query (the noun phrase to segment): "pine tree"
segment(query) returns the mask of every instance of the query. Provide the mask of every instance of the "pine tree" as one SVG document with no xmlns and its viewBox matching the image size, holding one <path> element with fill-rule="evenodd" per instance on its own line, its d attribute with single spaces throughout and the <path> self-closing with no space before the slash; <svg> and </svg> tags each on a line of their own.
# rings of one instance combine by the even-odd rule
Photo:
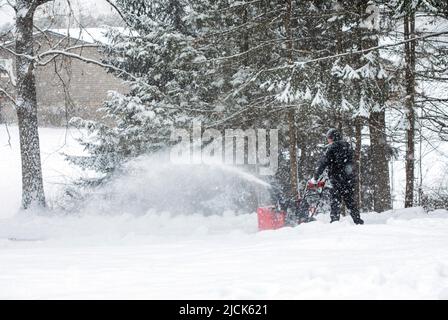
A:
<svg viewBox="0 0 448 320">
<path fill-rule="evenodd" d="M 335 60 L 331 68 L 331 77 L 327 77 L 325 83 L 329 89 L 327 95 L 335 113 L 339 115 L 339 123 L 349 137 L 355 136 L 355 159 L 357 178 L 357 189 L 358 203 L 361 207 L 361 191 L 366 189 L 362 186 L 362 157 L 362 129 L 367 119 L 369 125 L 372 162 L 370 168 L 377 178 L 371 187 L 374 197 L 374 210 L 381 212 L 391 208 L 391 201 L 389 171 L 390 148 L 387 141 L 386 130 L 386 107 L 390 97 L 390 87 L 395 78 L 386 71 L 390 62 L 381 57 L 378 50 L 365 53 L 360 53 L 364 50 L 378 45 L 380 36 L 384 35 L 388 30 L 387 25 L 380 25 L 379 14 L 380 7 L 372 1 L 337 1 L 339 11 L 344 13 L 334 17 L 330 23 L 332 30 L 331 34 L 336 37 L 335 53 L 351 53 Z"/>
<path fill-rule="evenodd" d="M 280 161 L 288 167 L 281 167 L 280 171 L 288 171 L 289 195 L 294 196 L 297 192 L 297 181 L 305 176 L 304 168 L 309 166 L 309 160 L 304 158 L 306 147 L 310 143 L 306 139 L 315 119 L 314 114 L 308 115 L 311 108 L 319 108 L 326 104 L 321 95 L 318 65 L 301 65 L 300 62 L 313 58 L 311 42 L 313 38 L 316 44 L 322 41 L 324 36 L 320 34 L 325 18 L 316 18 L 319 12 L 314 1 L 295 2 L 287 0 L 283 1 L 262 1 L 258 2 L 248 1 L 216 1 L 214 7 L 209 13 L 207 42 L 214 50 L 206 53 L 207 59 L 214 65 L 209 68 L 216 71 L 216 77 L 221 79 L 222 85 L 218 94 L 223 117 L 227 121 L 219 121 L 210 125 L 223 125 L 242 128 L 255 127 L 267 127 L 280 129 L 280 146 L 289 161 Z M 325 0 L 318 5 L 325 6 Z"/>
<path fill-rule="evenodd" d="M 202 53 L 195 48 L 198 30 L 195 26 L 195 12 L 190 12 L 186 2 L 182 0 L 158 1 L 123 1 L 117 3 L 129 27 L 126 32 L 111 30 L 108 35 L 112 43 L 104 48 L 108 63 L 125 72 L 114 72 L 129 84 L 131 91 L 125 95 L 114 92 L 101 110 L 109 124 L 104 121 L 93 122 L 76 118 L 71 121 L 76 127 L 86 129 L 90 135 L 80 140 L 88 152 L 88 156 L 68 156 L 70 161 L 86 169 L 92 169 L 101 174 L 99 178 L 88 182 L 99 183 L 109 176 L 127 160 L 143 154 L 158 151 L 172 144 L 171 135 L 173 128 L 189 126 L 190 115 L 207 108 L 207 87 L 197 80 L 205 80 L 205 76 L 199 76 L 206 72 L 198 62 L 202 59 Z"/>
<path fill-rule="evenodd" d="M 415 206 L 416 169 L 416 165 L 422 161 L 417 154 L 416 141 L 428 138 L 431 132 L 436 132 L 443 141 L 446 131 L 448 114 L 445 110 L 448 100 L 442 95 L 430 89 L 434 84 L 442 85 L 445 80 L 444 74 L 448 60 L 446 55 L 447 49 L 443 38 L 435 37 L 405 43 L 399 55 L 405 61 L 401 68 L 404 85 L 403 93 L 404 107 L 402 111 L 405 118 L 404 125 L 406 152 L 405 150 L 406 175 L 405 207 Z M 395 0 L 390 5 L 393 11 L 395 20 L 402 25 L 402 33 L 405 40 L 410 40 L 424 35 L 435 26 L 446 24 L 446 5 L 436 1 L 424 0 Z M 420 169 L 420 183 L 418 195 L 421 203 L 422 193 L 422 174 Z"/>
</svg>

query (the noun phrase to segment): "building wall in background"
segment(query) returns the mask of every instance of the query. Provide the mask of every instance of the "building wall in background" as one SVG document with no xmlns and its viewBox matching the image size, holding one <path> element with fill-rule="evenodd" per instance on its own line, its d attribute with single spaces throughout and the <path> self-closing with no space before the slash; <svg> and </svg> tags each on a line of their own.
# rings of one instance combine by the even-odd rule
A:
<svg viewBox="0 0 448 320">
<path fill-rule="evenodd" d="M 125 94 L 129 90 L 122 80 L 109 73 L 102 67 L 76 59 L 60 56 L 44 66 L 38 66 L 36 70 L 36 80 L 39 121 L 39 125 L 46 127 L 66 125 L 69 119 L 75 116 L 98 121 L 102 115 L 98 110 L 106 99 L 109 91 L 117 91 Z M 43 52 L 53 44 L 62 41 L 61 47 L 80 45 L 79 40 L 74 39 L 66 40 L 60 35 L 52 34 L 46 36 L 44 41 L 36 41 L 37 50 Z M 16 115 L 12 104 L 4 96 L 0 101 L 1 120 L 16 123 Z M 104 58 L 96 47 L 86 47 L 72 52 L 81 55 L 86 58 L 100 61 Z M 0 59 L 11 60 L 15 70 L 15 61 L 14 56 L 4 50 L 0 50 Z M 0 81 L 3 85 L 11 79 L 3 76 Z M 9 91 L 14 92 L 10 84 Z"/>
</svg>

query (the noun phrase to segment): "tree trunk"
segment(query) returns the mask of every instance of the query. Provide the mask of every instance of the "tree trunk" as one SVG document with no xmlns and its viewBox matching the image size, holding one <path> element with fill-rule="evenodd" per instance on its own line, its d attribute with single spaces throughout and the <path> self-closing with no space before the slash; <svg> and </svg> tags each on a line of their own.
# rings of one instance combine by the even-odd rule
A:
<svg viewBox="0 0 448 320">
<path fill-rule="evenodd" d="M 288 119 L 289 141 L 290 164 L 291 184 L 291 193 L 295 200 L 298 195 L 298 178 L 297 155 L 297 138 L 295 118 L 295 109 L 291 109 L 293 110 L 288 111 Z M 292 64 L 293 56 L 293 46 L 291 30 L 291 26 L 292 4 L 291 0 L 286 0 L 286 7 L 287 5 L 286 13 L 284 21 L 286 34 L 287 38 L 287 47 L 288 63 Z"/>
<path fill-rule="evenodd" d="M 391 209 L 391 203 L 390 180 L 389 174 L 388 149 L 386 134 L 385 130 L 386 126 L 385 117 L 385 109 L 380 111 L 371 112 L 369 119 L 370 141 L 372 152 L 372 165 L 374 180 L 374 211 L 381 212 Z"/>
<path fill-rule="evenodd" d="M 297 138 L 296 134 L 295 115 L 295 111 L 289 111 L 288 114 L 289 139 L 290 166 L 291 184 L 291 193 L 295 200 L 296 196 L 297 198 L 298 192 L 298 178 L 297 155 Z"/>
<path fill-rule="evenodd" d="M 357 117 L 355 120 L 355 175 L 356 179 L 355 190 L 357 206 L 360 210 L 362 207 L 362 177 L 361 170 L 362 162 L 361 164 L 362 154 L 362 121 L 361 117 Z"/>
<path fill-rule="evenodd" d="M 297 141 L 298 162 L 297 175 L 297 181 L 302 181 L 307 178 L 307 174 L 309 174 L 307 170 L 307 163 L 306 161 L 308 158 L 307 141 L 305 136 L 301 130 L 297 129 L 296 141 Z M 301 113 L 299 113 L 298 115 L 299 119 L 301 117 Z M 296 123 L 296 125 L 300 126 L 301 125 Z"/>
<path fill-rule="evenodd" d="M 414 172 L 415 150 L 415 143 L 414 139 L 415 129 L 415 109 L 414 111 L 415 96 L 415 42 L 409 42 L 405 44 L 405 52 L 406 70 L 405 74 L 406 88 L 406 93 L 405 104 L 407 121 L 406 140 L 406 163 L 405 167 L 406 177 L 405 206 L 407 208 L 413 206 L 414 196 Z M 413 11 L 405 15 L 404 20 L 404 39 L 412 39 L 415 35 L 415 15 Z"/>
<path fill-rule="evenodd" d="M 16 59 L 17 81 L 17 96 L 16 100 L 21 152 L 22 170 L 22 205 L 25 210 L 33 206 L 45 207 L 45 198 L 43 185 L 41 161 L 38 129 L 36 87 L 34 69 L 34 63 L 29 57 L 34 55 L 33 44 L 33 18 L 36 5 L 31 1 L 23 1 L 17 1 L 16 28 L 16 53 L 18 54 Z"/>
<path fill-rule="evenodd" d="M 388 147 L 386 133 L 385 111 L 384 107 L 386 99 L 386 93 L 383 87 L 382 79 L 375 79 L 373 83 L 371 80 L 365 79 L 364 81 L 356 85 L 361 99 L 364 94 L 373 95 L 371 90 L 369 93 L 369 87 L 382 90 L 376 95 L 369 98 L 375 102 L 370 105 L 368 124 L 370 133 L 371 158 L 371 166 L 373 177 L 373 197 L 374 211 L 381 212 L 391 209 L 391 198 L 389 172 Z M 363 28 L 358 28 L 357 35 L 358 50 L 378 46 L 379 42 L 379 36 L 376 31 Z M 357 149 L 355 153 L 359 151 L 359 161 L 361 161 L 361 142 L 362 118 L 357 118 L 355 124 L 357 140 Z M 357 11 L 362 18 L 365 14 L 370 3 L 366 1 L 357 1 Z M 362 181 L 358 181 L 358 185 L 357 194 L 360 200 L 362 199 Z M 358 55 L 358 67 L 362 67 L 366 63 L 363 59 L 363 55 Z M 381 60 L 378 52 L 372 52 L 377 60 Z M 384 108 L 378 111 L 375 106 L 376 102 Z M 361 177 L 361 168 L 358 168 L 358 176 Z M 367 94 L 363 89 L 364 84 L 367 88 Z M 363 204 L 359 203 L 360 208 Z"/>
<path fill-rule="evenodd" d="M 0 124 L 2 124 L 4 122 L 3 117 L 3 110 L 2 97 L 0 93 Z"/>
</svg>

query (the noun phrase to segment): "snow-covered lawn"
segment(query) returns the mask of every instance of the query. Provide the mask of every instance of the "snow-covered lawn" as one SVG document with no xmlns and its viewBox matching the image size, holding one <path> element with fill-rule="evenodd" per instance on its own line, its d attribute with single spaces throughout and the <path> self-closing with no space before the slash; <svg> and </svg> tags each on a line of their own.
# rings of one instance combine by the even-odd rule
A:
<svg viewBox="0 0 448 320">
<path fill-rule="evenodd" d="M 327 215 L 319 215 L 319 221 L 295 228 L 286 228 L 275 231 L 257 232 L 256 218 L 254 214 L 238 215 L 228 212 L 221 216 L 179 215 L 151 212 L 138 216 L 127 214 L 110 216 L 90 213 L 82 216 L 51 216 L 32 213 L 16 213 L 20 203 L 20 168 L 16 128 L 12 128 L 12 149 L 5 145 L 7 141 L 3 126 L 0 132 L 0 298 L 61 299 L 79 298 L 96 299 L 104 298 L 145 299 L 274 299 L 359 298 L 448 299 L 448 211 L 440 210 L 427 214 L 419 208 L 393 211 L 381 214 L 364 214 L 365 226 L 354 226 L 349 218 L 330 226 Z M 57 152 L 64 143 L 64 130 L 42 129 L 41 136 L 46 191 L 50 201 L 56 199 L 62 184 L 78 172 L 66 164 Z M 63 151 L 76 152 L 81 151 L 69 134 Z"/>
</svg>

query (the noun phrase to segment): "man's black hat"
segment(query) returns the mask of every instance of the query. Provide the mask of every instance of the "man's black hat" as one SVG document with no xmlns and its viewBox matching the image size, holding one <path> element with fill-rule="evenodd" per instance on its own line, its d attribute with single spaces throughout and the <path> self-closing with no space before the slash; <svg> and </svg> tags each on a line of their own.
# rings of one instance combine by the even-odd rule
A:
<svg viewBox="0 0 448 320">
<path fill-rule="evenodd" d="M 332 129 L 329 129 L 326 135 L 326 137 L 333 140 L 333 141 L 337 141 L 342 139 L 342 136 L 338 130 L 334 128 L 330 128 Z"/>
</svg>

